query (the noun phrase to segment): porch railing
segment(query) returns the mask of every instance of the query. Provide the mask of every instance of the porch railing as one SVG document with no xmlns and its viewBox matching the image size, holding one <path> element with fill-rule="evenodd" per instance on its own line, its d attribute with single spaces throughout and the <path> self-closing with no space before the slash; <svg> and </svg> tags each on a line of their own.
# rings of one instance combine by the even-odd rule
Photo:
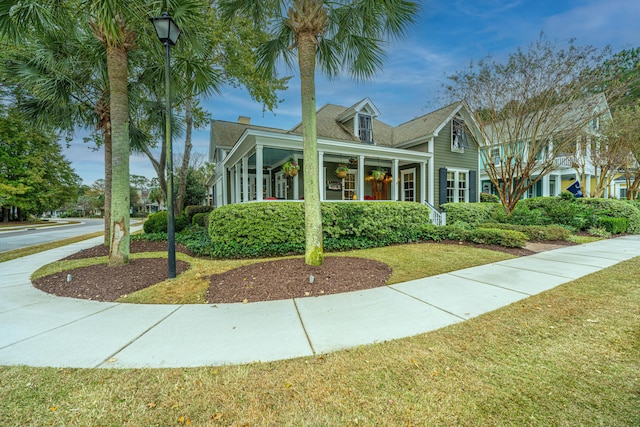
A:
<svg viewBox="0 0 640 427">
<path fill-rule="evenodd" d="M 442 226 L 446 225 L 446 212 L 440 212 L 432 205 L 428 202 L 423 200 L 423 204 L 427 206 L 429 208 L 430 212 L 430 219 L 432 223 L 433 224 L 437 226 Z"/>
</svg>

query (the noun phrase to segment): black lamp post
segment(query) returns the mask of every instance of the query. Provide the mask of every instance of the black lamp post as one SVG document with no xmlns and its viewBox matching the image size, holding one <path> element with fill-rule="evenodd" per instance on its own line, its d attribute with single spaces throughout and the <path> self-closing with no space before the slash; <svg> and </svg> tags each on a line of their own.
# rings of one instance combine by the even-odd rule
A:
<svg viewBox="0 0 640 427">
<path fill-rule="evenodd" d="M 153 24 L 159 39 L 165 46 L 166 65 L 165 72 L 165 99 L 166 103 L 165 120 L 165 142 L 167 154 L 167 169 L 168 181 L 167 188 L 168 214 L 168 224 L 167 228 L 168 240 L 168 274 L 169 278 L 176 278 L 175 233 L 174 202 L 173 179 L 173 164 L 172 145 L 171 122 L 171 92 L 170 69 L 170 47 L 175 44 L 181 32 L 176 24 L 167 12 L 163 12 L 161 16 L 156 18 L 150 18 Z"/>
</svg>

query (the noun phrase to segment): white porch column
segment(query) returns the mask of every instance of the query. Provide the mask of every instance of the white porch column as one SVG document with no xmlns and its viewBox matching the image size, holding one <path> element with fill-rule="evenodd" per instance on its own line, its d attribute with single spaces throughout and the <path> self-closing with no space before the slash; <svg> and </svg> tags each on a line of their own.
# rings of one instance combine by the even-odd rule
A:
<svg viewBox="0 0 640 427">
<path fill-rule="evenodd" d="M 324 184 L 325 180 L 324 173 L 324 152 L 319 150 L 318 155 L 318 175 L 319 187 L 320 201 L 324 201 L 325 199 Z"/>
<path fill-rule="evenodd" d="M 426 200 L 433 206 L 435 206 L 435 188 L 434 184 L 435 178 L 434 162 L 433 157 L 428 160 L 428 195 Z"/>
<path fill-rule="evenodd" d="M 223 169 L 222 178 L 222 188 L 220 189 L 222 196 L 222 205 L 225 205 L 229 203 L 228 198 L 229 194 L 228 193 L 228 170 L 226 167 Z"/>
<path fill-rule="evenodd" d="M 234 188 L 235 199 L 234 203 L 241 203 L 241 187 L 240 182 L 241 184 L 240 173 L 240 164 L 236 163 L 235 167 L 234 178 L 235 183 Z"/>
<path fill-rule="evenodd" d="M 360 202 L 364 200 L 364 179 L 365 161 L 365 157 L 362 155 L 359 156 L 358 171 L 358 183 L 357 198 Z"/>
<path fill-rule="evenodd" d="M 299 200 L 300 198 L 299 191 L 299 187 L 300 173 L 298 173 L 292 178 L 293 184 L 293 200 Z M 295 156 L 292 156 L 294 162 L 299 165 L 299 159 L 297 155 L 293 155 Z"/>
<path fill-rule="evenodd" d="M 242 201 L 245 202 L 249 201 L 249 186 L 248 161 L 248 157 L 244 157 L 242 160 Z"/>
<path fill-rule="evenodd" d="M 263 174 L 263 145 L 257 145 L 256 148 L 256 200 L 260 202 L 263 201 L 263 190 L 264 192 L 263 183 L 264 179 Z"/>
<path fill-rule="evenodd" d="M 420 167 L 421 178 L 420 193 L 420 198 L 419 202 L 422 203 L 426 200 L 427 187 L 427 163 L 425 162 L 421 162 Z"/>
<path fill-rule="evenodd" d="M 399 169 L 399 160 L 394 158 L 392 168 L 393 166 L 392 177 L 393 179 L 391 183 L 391 188 L 392 192 L 391 196 L 391 200 L 396 201 L 398 201 L 398 187 L 400 182 Z"/>
<path fill-rule="evenodd" d="M 584 197 L 589 197 L 591 193 L 591 175 L 587 174 L 585 175 L 586 183 L 581 183 L 581 186 L 583 186 L 584 184 L 583 193 L 586 196 Z"/>
<path fill-rule="evenodd" d="M 550 188 L 549 190 L 550 183 L 550 179 L 549 175 L 545 175 L 542 179 L 542 196 L 550 196 Z"/>
</svg>

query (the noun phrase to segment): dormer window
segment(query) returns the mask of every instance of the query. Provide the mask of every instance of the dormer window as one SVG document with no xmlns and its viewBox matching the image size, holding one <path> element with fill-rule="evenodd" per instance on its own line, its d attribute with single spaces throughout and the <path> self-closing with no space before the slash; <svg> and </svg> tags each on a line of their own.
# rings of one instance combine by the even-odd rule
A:
<svg viewBox="0 0 640 427">
<path fill-rule="evenodd" d="M 466 128 L 463 120 L 459 118 L 454 118 L 451 123 L 452 123 L 452 135 L 451 150 L 453 151 L 464 152 L 464 148 L 470 148 L 466 131 Z"/>
<path fill-rule="evenodd" d="M 372 116 L 360 113 L 358 116 L 358 123 L 359 137 L 361 142 L 369 144 L 373 143 Z"/>
</svg>

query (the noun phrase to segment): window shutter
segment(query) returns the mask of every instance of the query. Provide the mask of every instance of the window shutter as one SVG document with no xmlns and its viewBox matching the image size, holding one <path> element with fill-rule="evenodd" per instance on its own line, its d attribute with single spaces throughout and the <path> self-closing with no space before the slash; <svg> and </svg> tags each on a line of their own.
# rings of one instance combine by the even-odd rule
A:
<svg viewBox="0 0 640 427">
<path fill-rule="evenodd" d="M 439 171 L 439 205 L 446 203 L 447 199 L 447 169 L 445 168 L 440 168 Z"/>
<path fill-rule="evenodd" d="M 469 202 L 477 202 L 477 172 L 475 171 L 470 171 L 469 174 Z"/>
</svg>

